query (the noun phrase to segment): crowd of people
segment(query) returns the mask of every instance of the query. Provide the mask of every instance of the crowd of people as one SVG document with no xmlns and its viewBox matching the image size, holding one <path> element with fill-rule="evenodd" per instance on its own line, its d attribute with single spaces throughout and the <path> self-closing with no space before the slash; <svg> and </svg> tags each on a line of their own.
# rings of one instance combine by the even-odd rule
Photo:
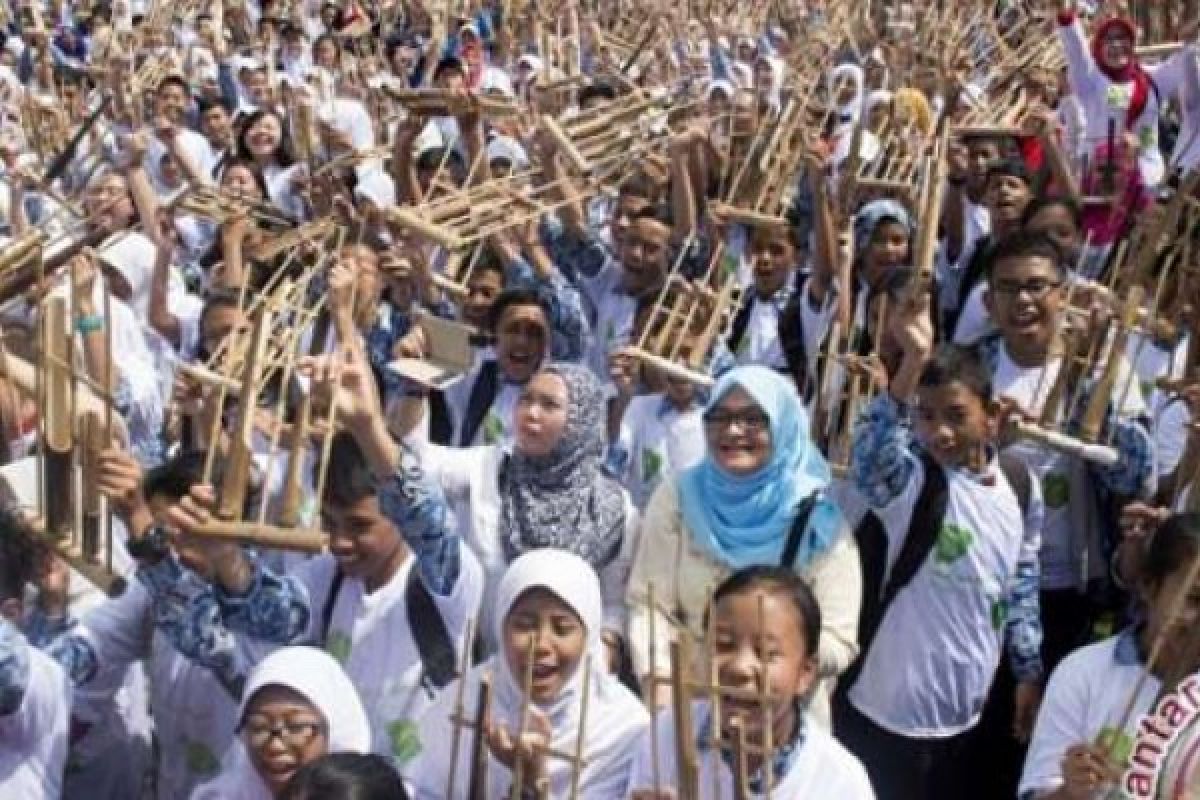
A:
<svg viewBox="0 0 1200 800">
<path fill-rule="evenodd" d="M 1200 698 L 1191 697 L 1200 656 L 1200 179 L 1200 58 L 1196 2 L 1139 5 L 1073 0 L 703 2 L 455 0 L 18 0 L 0 5 L 0 493 L 0 797 L 26 800 L 413 798 L 945 800 L 1185 800 L 1200 797 Z"/>
</svg>

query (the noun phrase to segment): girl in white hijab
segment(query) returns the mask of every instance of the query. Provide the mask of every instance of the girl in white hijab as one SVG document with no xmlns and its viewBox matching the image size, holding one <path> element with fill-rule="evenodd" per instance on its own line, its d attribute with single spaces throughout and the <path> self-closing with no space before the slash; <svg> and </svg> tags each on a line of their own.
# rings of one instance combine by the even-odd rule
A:
<svg viewBox="0 0 1200 800">
<path fill-rule="evenodd" d="M 191 800 L 271 800 L 298 769 L 328 753 L 347 752 L 364 754 L 370 752 L 371 735 L 366 715 L 354 687 L 337 662 L 325 652 L 311 647 L 290 647 L 275 651 L 256 666 L 247 680 L 239 713 L 238 737 L 226 755 L 223 772 L 212 781 L 196 789 Z"/>
<path fill-rule="evenodd" d="M 599 582 L 588 562 L 566 551 L 548 548 L 529 551 L 512 562 L 502 579 L 497 593 L 497 639 L 502 642 L 501 652 L 466 674 L 463 708 L 474 709 L 481 679 L 489 675 L 492 688 L 485 797 L 506 796 L 512 785 L 512 747 L 524 705 L 522 684 L 531 641 L 535 641 L 530 722 L 523 738 L 528 788 L 543 780 L 550 798 L 567 798 L 570 792 L 573 769 L 566 761 L 544 755 L 547 750 L 574 753 L 580 732 L 581 702 L 585 669 L 591 669 L 582 753 L 585 765 L 579 777 L 579 798 L 605 800 L 624 796 L 639 734 L 648 728 L 649 715 L 638 699 L 607 671 L 600 634 L 603 614 Z M 455 733 L 452 719 L 459 693 L 458 680 L 446 687 L 422 721 L 420 734 L 423 750 L 406 772 L 418 800 L 456 800 L 467 797 L 473 730 L 461 730 L 456 763 L 450 763 Z M 448 779 L 452 769 L 456 775 L 453 793 L 449 794 Z"/>
</svg>

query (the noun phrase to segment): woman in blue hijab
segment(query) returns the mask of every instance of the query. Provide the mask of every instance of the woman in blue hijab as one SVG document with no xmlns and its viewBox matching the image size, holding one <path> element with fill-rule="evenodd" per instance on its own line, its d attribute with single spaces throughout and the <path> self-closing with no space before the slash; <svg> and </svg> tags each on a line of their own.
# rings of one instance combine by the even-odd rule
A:
<svg viewBox="0 0 1200 800">
<path fill-rule="evenodd" d="M 822 678 L 835 678 L 857 655 L 856 636 L 861 594 L 861 577 L 857 552 L 844 519 L 829 492 L 830 468 L 809 436 L 807 415 L 791 382 L 777 372 L 757 365 L 731 369 L 715 385 L 704 418 L 707 452 L 705 459 L 674 482 L 665 479 L 652 497 L 643 518 L 642 533 L 629 584 L 630 643 L 638 676 L 669 673 L 669 641 L 672 625 L 686 625 L 698 638 L 704 635 L 705 610 L 711 590 L 732 571 L 754 565 L 788 565 L 809 581 L 821 606 L 822 624 L 818 654 Z M 828 723 L 828 679 L 814 690 L 812 711 L 815 718 Z M 654 612 L 648 603 L 653 593 Z"/>
</svg>

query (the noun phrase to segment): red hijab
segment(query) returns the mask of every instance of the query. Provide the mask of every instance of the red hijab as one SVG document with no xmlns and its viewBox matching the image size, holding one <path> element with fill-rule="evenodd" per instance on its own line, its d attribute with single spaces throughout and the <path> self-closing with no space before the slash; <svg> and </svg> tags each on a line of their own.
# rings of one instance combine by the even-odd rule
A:
<svg viewBox="0 0 1200 800">
<path fill-rule="evenodd" d="M 1133 83 L 1133 91 L 1126 117 L 1126 126 L 1131 129 L 1146 107 L 1150 92 L 1150 78 L 1133 55 L 1123 67 L 1117 68 L 1105 63 L 1103 57 L 1104 39 L 1112 32 L 1116 31 L 1128 37 L 1132 48 L 1136 41 L 1136 29 L 1132 22 L 1120 17 L 1111 17 L 1098 25 L 1092 37 L 1091 52 L 1098 69 L 1114 83 Z"/>
</svg>

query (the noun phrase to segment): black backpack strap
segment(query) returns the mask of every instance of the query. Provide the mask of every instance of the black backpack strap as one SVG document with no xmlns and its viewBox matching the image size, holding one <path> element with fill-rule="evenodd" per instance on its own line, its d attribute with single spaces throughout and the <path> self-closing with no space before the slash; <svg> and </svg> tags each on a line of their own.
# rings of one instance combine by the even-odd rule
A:
<svg viewBox="0 0 1200 800">
<path fill-rule="evenodd" d="M 746 333 L 755 300 L 751 292 L 747 292 L 731 323 L 730 332 L 726 340 L 728 348 L 731 353 L 736 354 Z"/>
<path fill-rule="evenodd" d="M 778 335 L 781 348 L 789 371 L 801 396 L 807 400 L 809 396 L 808 387 L 809 379 L 803 317 L 803 306 L 805 302 L 806 286 L 797 290 L 781 314 L 778 323 Z"/>
<path fill-rule="evenodd" d="M 453 446 L 453 424 L 444 393 L 440 390 L 431 390 L 428 397 L 430 422 L 429 426 L 429 438 L 431 442 L 445 446 Z"/>
<path fill-rule="evenodd" d="M 1001 452 L 998 457 L 998 466 L 1016 495 L 1023 516 L 1028 512 L 1032 494 L 1032 477 L 1026 464 L 1014 455 L 1010 453 Z"/>
<path fill-rule="evenodd" d="M 328 595 L 323 606 L 318 629 L 315 636 L 314 646 L 325 648 L 335 605 L 344 581 L 345 576 L 341 569 L 335 564 Z"/>
<path fill-rule="evenodd" d="M 441 614 L 432 596 L 420 577 L 418 568 L 414 562 L 408 575 L 405 591 L 407 619 L 422 663 L 422 683 L 432 692 L 442 688 L 450 683 L 457 675 L 457 662 L 455 646 Z"/>
<path fill-rule="evenodd" d="M 469 395 L 466 411 L 460 427 L 459 446 L 466 447 L 471 445 L 497 394 L 499 382 L 498 364 L 493 358 L 483 362 Z"/>
<path fill-rule="evenodd" d="M 796 515 L 789 529 L 780 561 L 780 566 L 790 568 L 794 565 L 801 541 L 806 530 L 808 521 L 819 497 L 819 492 L 815 491 L 797 505 Z"/>
<path fill-rule="evenodd" d="M 947 485 L 944 471 L 928 453 L 922 450 L 920 456 L 925 475 L 925 479 L 914 507 L 907 534 L 882 594 L 880 602 L 881 612 L 887 608 L 901 590 L 907 586 L 924 563 L 935 544 L 941 529 L 947 507 L 948 497 Z"/>
</svg>

